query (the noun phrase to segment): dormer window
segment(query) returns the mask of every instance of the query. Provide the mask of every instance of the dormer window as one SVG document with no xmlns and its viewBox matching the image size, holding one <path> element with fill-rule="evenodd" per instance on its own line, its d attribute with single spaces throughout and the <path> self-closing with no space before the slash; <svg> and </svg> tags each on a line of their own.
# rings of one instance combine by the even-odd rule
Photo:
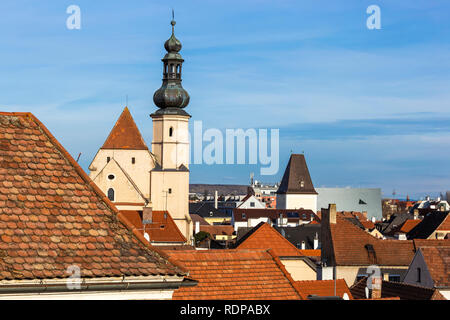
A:
<svg viewBox="0 0 450 320">
<path fill-rule="evenodd" d="M 300 187 L 303 188 L 304 188 L 304 182 L 302 179 L 300 182 Z"/>
</svg>

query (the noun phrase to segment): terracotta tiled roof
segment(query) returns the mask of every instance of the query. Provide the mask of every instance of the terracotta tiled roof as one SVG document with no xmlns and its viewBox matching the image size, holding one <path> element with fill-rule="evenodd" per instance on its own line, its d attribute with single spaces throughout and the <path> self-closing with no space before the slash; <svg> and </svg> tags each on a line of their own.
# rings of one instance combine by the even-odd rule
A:
<svg viewBox="0 0 450 320">
<path fill-rule="evenodd" d="M 320 257 L 321 255 L 321 250 L 319 249 L 308 249 L 302 250 L 300 249 L 299 251 L 301 255 L 303 255 L 309 257 Z"/>
<path fill-rule="evenodd" d="M 427 265 L 427 268 L 433 280 L 435 287 L 440 288 L 440 287 L 449 288 L 450 286 L 450 247 L 419 247 L 421 252 Z"/>
<path fill-rule="evenodd" d="M 448 214 L 444 220 L 439 226 L 436 230 L 441 231 L 450 231 L 450 214 Z"/>
<path fill-rule="evenodd" d="M 294 282 L 277 257 L 268 251 L 260 250 L 195 250 L 193 251 L 167 251 L 171 258 L 185 266 L 190 272 L 190 277 L 198 281 L 198 285 L 194 287 L 184 287 L 176 290 L 173 295 L 174 300 L 215 300 L 219 299 L 230 300 L 240 299 L 245 300 L 297 300 L 303 298 Z"/>
<path fill-rule="evenodd" d="M 415 250 L 416 251 L 421 247 L 427 246 L 438 247 L 450 247 L 450 239 L 414 239 L 413 242 Z"/>
<path fill-rule="evenodd" d="M 150 242 L 186 242 L 186 238 L 184 236 L 180 231 L 176 225 L 170 214 L 166 211 L 152 211 L 152 223 L 145 226 L 145 231 L 150 237 Z M 143 211 L 124 210 L 120 212 L 125 215 L 143 235 L 144 228 L 141 216 Z"/>
<path fill-rule="evenodd" d="M 106 140 L 101 149 L 118 149 L 141 150 L 149 150 L 145 142 L 142 137 L 140 132 L 135 123 L 127 106 L 123 111 Z"/>
<path fill-rule="evenodd" d="M 351 301 L 353 297 L 344 279 L 337 279 L 336 281 L 332 280 L 324 280 L 302 281 L 296 281 L 296 283 L 299 287 L 299 289 L 303 295 L 307 296 L 311 295 L 315 295 L 323 297 L 326 296 L 336 296 L 343 297 L 344 293 L 346 293 Z M 336 285 L 336 294 L 335 291 L 335 283 Z"/>
<path fill-rule="evenodd" d="M 287 256 L 302 256 L 299 250 L 278 232 L 267 223 L 259 223 L 253 230 L 249 232 L 235 244 L 237 249 L 272 249 L 275 254 L 280 257 Z"/>
<path fill-rule="evenodd" d="M 392 298 L 400 298 L 400 300 L 446 300 L 439 292 L 438 290 L 397 282 L 392 282 L 383 280 L 381 288 L 381 299 Z M 354 299 L 366 299 L 365 289 L 367 285 L 367 277 L 364 277 L 349 288 L 352 294 Z"/>
<path fill-rule="evenodd" d="M 226 235 L 231 236 L 234 232 L 235 231 L 233 226 L 229 225 L 201 225 L 200 228 L 200 230 L 208 233 L 212 235 Z"/>
<path fill-rule="evenodd" d="M 385 240 L 379 239 L 371 235 L 340 216 L 336 215 L 337 224 L 330 224 L 332 243 L 334 250 L 334 254 L 337 265 L 370 265 L 374 264 L 386 266 L 409 266 L 415 252 L 413 242 L 408 240 Z M 375 254 L 370 253 L 372 247 Z M 324 244 L 322 244 L 322 253 L 324 250 Z M 322 242 L 324 238 L 322 234 Z"/>
<path fill-rule="evenodd" d="M 134 227 L 115 207 L 38 119 L 29 113 L 0 113 L 0 279 L 38 279 L 65 278 L 70 275 L 66 272 L 68 266 L 77 265 L 81 268 L 82 277 L 104 277 L 130 275 L 142 276 L 164 274 L 186 274 L 183 269 L 168 261 L 166 256 L 163 252 L 153 248 Z"/>
<path fill-rule="evenodd" d="M 407 220 L 403 223 L 398 232 L 405 233 L 407 233 L 412 230 L 415 226 L 421 222 L 421 220 L 417 219 L 416 220 L 412 219 L 408 219 L 410 220 Z"/>
<path fill-rule="evenodd" d="M 375 228 L 375 224 L 372 221 L 368 220 L 360 220 L 360 222 L 364 227 L 366 229 L 373 230 Z"/>
</svg>

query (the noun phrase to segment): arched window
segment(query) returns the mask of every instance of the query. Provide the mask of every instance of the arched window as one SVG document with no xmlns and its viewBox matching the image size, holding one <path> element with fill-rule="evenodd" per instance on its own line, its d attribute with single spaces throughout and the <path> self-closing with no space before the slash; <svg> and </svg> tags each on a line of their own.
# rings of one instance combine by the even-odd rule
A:
<svg viewBox="0 0 450 320">
<path fill-rule="evenodd" d="M 169 130 L 169 136 L 172 137 L 173 135 L 173 127 L 170 127 Z"/>
<path fill-rule="evenodd" d="M 110 201 L 114 201 L 115 199 L 115 192 L 113 188 L 109 188 L 107 194 L 108 198 Z"/>
</svg>

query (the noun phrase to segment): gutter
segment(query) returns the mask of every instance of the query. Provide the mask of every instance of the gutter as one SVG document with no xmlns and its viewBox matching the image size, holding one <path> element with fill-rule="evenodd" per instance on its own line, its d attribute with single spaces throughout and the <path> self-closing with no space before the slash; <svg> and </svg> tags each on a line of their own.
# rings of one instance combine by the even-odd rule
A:
<svg viewBox="0 0 450 320">
<path fill-rule="evenodd" d="M 126 282 L 116 283 L 112 282 L 98 283 L 84 283 L 80 284 L 80 289 L 69 289 L 67 283 L 55 284 L 6 285 L 0 285 L 0 294 L 13 294 L 44 293 L 75 293 L 99 291 L 122 291 L 145 290 L 168 289 L 177 289 L 181 287 L 190 287 L 198 285 L 198 281 L 190 279 L 185 279 L 181 281 L 167 282 Z"/>
</svg>

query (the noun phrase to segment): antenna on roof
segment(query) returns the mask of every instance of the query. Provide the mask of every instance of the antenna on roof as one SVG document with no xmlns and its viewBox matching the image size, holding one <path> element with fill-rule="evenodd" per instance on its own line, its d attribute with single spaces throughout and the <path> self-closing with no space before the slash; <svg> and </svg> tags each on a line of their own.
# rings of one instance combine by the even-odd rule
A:
<svg viewBox="0 0 450 320">
<path fill-rule="evenodd" d="M 80 152 L 77 158 L 76 162 L 78 163 L 79 160 L 82 153 Z"/>
</svg>

